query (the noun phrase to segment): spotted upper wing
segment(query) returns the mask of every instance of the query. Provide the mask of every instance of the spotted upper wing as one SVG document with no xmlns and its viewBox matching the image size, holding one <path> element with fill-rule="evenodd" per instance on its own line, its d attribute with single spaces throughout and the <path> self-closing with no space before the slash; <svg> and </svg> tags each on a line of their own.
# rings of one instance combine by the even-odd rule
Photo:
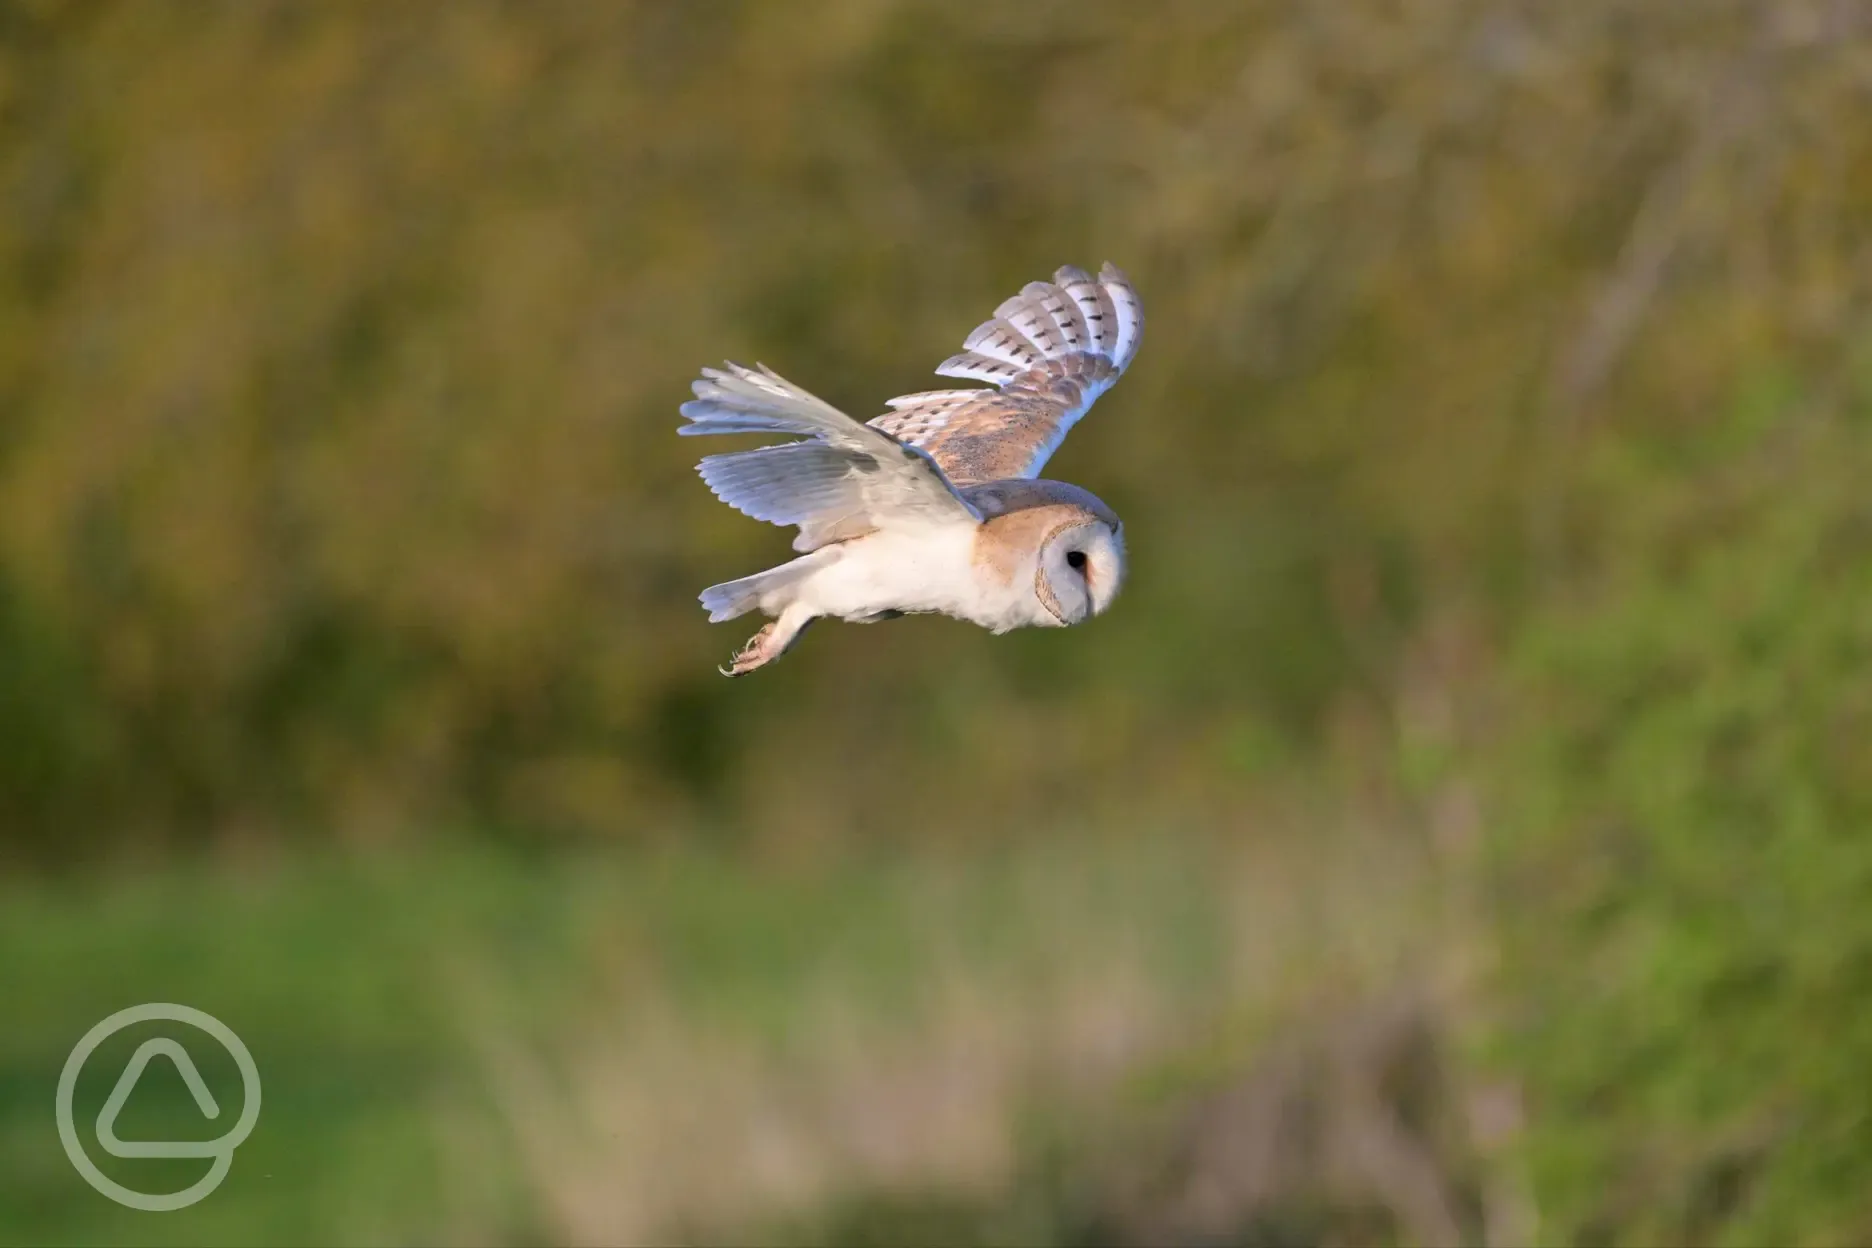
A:
<svg viewBox="0 0 1872 1248">
<path fill-rule="evenodd" d="M 755 519 L 801 528 L 793 548 L 803 552 L 892 525 L 979 524 L 982 515 L 960 496 L 926 452 L 861 423 L 764 367 L 750 369 L 730 363 L 725 369 L 706 369 L 692 387 L 695 397 L 679 410 L 691 422 L 678 430 L 683 435 L 786 434 L 805 440 L 703 457 L 697 469 L 717 497 Z"/>
<path fill-rule="evenodd" d="M 923 391 L 889 400 L 892 411 L 868 422 L 909 445 L 924 449 L 956 486 L 1036 476 L 1070 429 L 1123 372 L 1137 351 L 1143 327 L 1141 303 L 1125 275 L 1108 262 L 1096 278 L 1073 266 L 1060 268 L 1051 283 L 1031 282 L 965 339 L 964 351 L 941 364 L 937 375 L 988 381 L 997 388 Z"/>
</svg>

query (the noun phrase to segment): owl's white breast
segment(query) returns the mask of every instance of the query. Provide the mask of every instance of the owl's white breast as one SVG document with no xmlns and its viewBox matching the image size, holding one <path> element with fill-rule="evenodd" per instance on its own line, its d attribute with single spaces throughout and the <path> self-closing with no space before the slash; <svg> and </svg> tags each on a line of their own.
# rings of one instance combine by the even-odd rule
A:
<svg viewBox="0 0 1872 1248">
<path fill-rule="evenodd" d="M 818 614 L 859 621 L 886 611 L 943 613 L 999 632 L 1040 622 L 1045 614 L 1032 590 L 1031 578 L 1016 577 L 1011 585 L 984 574 L 975 561 L 975 532 L 973 526 L 942 525 L 881 531 L 838 545 L 839 557 L 802 583 L 795 600 Z"/>
</svg>

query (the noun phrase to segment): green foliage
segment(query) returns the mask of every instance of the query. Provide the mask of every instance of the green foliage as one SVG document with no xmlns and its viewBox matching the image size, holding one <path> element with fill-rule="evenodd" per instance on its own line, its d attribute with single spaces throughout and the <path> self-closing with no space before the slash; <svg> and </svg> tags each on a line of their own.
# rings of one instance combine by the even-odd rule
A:
<svg viewBox="0 0 1872 1248">
<path fill-rule="evenodd" d="M 1872 652 L 1872 591 L 1862 573 L 1872 518 L 1860 471 L 1872 446 L 1864 409 L 1814 411 L 1799 392 L 1770 399 L 1770 413 L 1745 408 L 1699 442 L 1730 445 L 1701 459 L 1698 491 L 1634 505 L 1645 516 L 1569 607 L 1557 608 L 1524 640 L 1517 678 L 1527 711 L 1515 763 L 1497 778 L 1506 1023 L 1499 1057 L 1526 1081 L 1528 1150 L 1550 1243 L 1858 1244 L 1869 1235 L 1865 1159 L 1872 1154 L 1872 1028 L 1862 1004 L 1872 989 L 1872 936 L 1863 919 L 1872 879 L 1872 770 L 1865 765 L 1872 713 L 1863 672 Z"/>
<path fill-rule="evenodd" d="M 1050 4 L 978 14 L 927 0 L 827 0 L 800 10 L 749 4 L 448 6 L 447 11 L 269 4 L 185 16 L 137 5 L 31 5 L 13 12 L 0 117 L 0 402 L 0 578 L 27 668 L 60 705 L 29 751 L 0 755 L 5 850 L 38 861 L 108 858 L 129 845 L 271 841 L 336 826 L 363 842 L 470 819 L 538 833 L 634 839 L 701 822 L 765 842 L 879 833 L 871 810 L 943 800 L 954 826 L 994 829 L 1152 798 L 1231 801 L 1256 782 L 1230 743 L 1266 737 L 1311 749 L 1348 691 L 1381 678 L 1425 601 L 1526 587 L 1524 497 L 1553 467 L 1537 417 L 1546 370 L 1621 257 L 1630 223 L 1747 33 L 1746 5 L 1720 6 L 1693 25 L 1622 5 L 1362 7 L 1318 22 L 1284 3 Z M 993 638 L 935 619 L 819 633 L 763 680 L 730 687 L 712 669 L 739 637 L 701 620 L 698 589 L 782 558 L 786 541 L 710 499 L 672 427 L 696 368 L 726 356 L 764 360 L 859 415 L 912 388 L 1001 297 L 1059 264 L 1111 258 L 1134 273 L 1152 318 L 1141 362 L 1056 461 L 1126 515 L 1137 571 L 1121 611 L 1069 636 Z M 1696 193 L 1726 207 L 1687 224 L 1699 265 L 1746 265 L 1751 282 L 1711 298 L 1658 290 L 1649 320 L 1719 358 L 1801 311 L 1829 324 L 1826 230 L 1863 196 L 1830 119 L 1856 112 L 1802 48 L 1776 69 L 1776 105 L 1746 128 L 1783 146 L 1772 171 L 1719 163 Z M 1720 379 L 1668 349 L 1631 354 L 1631 409 L 1667 422 L 1707 401 Z M 1779 258 L 1762 213 L 1812 220 L 1810 255 Z M 1016 769 L 986 744 L 1011 728 L 1053 742 Z M 1676 72 L 1645 73 L 1664 45 Z"/>
<path fill-rule="evenodd" d="M 852 994 L 891 1010 L 919 965 L 897 927 L 934 886 L 879 865 L 930 843 L 1007 842 L 1090 827 L 1292 844 L 1248 921 L 1219 903 L 1153 911 L 1152 939 L 1215 956 L 1239 922 L 1282 958 L 1365 931 L 1300 918 L 1326 862 L 1366 911 L 1390 915 L 1385 859 L 1329 858 L 1324 827 L 1430 828 L 1443 860 L 1451 963 L 1500 954 L 1486 992 L 1440 1003 L 1450 1030 L 1479 1033 L 1527 1112 L 1515 1157 L 1549 1242 L 1859 1242 L 1867 1238 L 1871 952 L 1856 912 L 1871 880 L 1865 495 L 1872 189 L 1866 50 L 1852 5 L 1523 0 L 949 4 L 936 0 L 404 6 L 261 3 L 198 7 L 40 1 L 0 6 L 0 862 L 9 868 L 322 860 L 332 841 L 449 859 L 455 840 L 708 845 L 713 866 L 628 887 L 475 872 L 433 884 L 471 962 L 559 931 L 572 962 L 615 937 L 667 966 L 681 1035 L 701 1052 L 728 998 L 754 1031 L 788 1015 L 801 964 L 854 944 L 874 957 Z M 1084 630 L 999 638 L 933 618 L 816 631 L 783 665 L 731 686 L 713 667 L 742 634 L 704 624 L 694 593 L 786 557 L 785 539 L 710 499 L 672 427 L 700 365 L 760 359 L 861 417 L 911 389 L 1000 298 L 1059 265 L 1112 259 L 1140 284 L 1151 326 L 1139 362 L 1054 462 L 1126 516 L 1135 572 L 1118 610 Z M 292 1129 L 372 1170 L 366 1128 L 406 1140 L 429 1120 L 373 1094 L 409 1071 L 426 946 L 347 961 L 344 937 L 281 900 L 280 929 L 181 889 L 86 946 L 87 900 L 21 884 L 0 924 L 8 987 L 36 1018 L 5 1030 L 1 1113 L 33 1100 L 72 1028 L 151 977 L 216 992 L 174 970 L 229 936 L 255 941 L 229 1000 L 264 1000 L 279 1045 L 329 979 L 333 1030 L 361 1029 L 353 1079 Z M 848 1193 L 803 1221 L 854 1242 L 928 1235 L 1072 1239 L 1077 1224 L 1042 1190 L 965 1197 Z M 1002 918 L 1066 885 L 1002 892 L 988 867 L 950 916 L 970 957 L 1030 940 Z M 1206 892 L 1207 878 L 1124 857 L 1089 909 Z M 536 1183 L 556 1231 L 609 1188 L 558 1168 Z M 1154 964 L 1153 992 L 1215 982 L 1219 966 L 1191 953 Z M 267 1216 L 341 1236 L 324 1192 Z M 834 861 L 849 872 L 818 887 L 772 888 L 789 864 Z M 557 984 L 533 1002 L 562 1031 L 589 988 Z M 643 930 L 557 926 L 574 897 Z M 1290 1023 L 1259 996 L 1238 1006 L 1259 1037 Z M 397 1202 L 359 1198 L 361 1221 L 403 1227 Z M 40 1237 L 99 1237 L 38 1207 Z M 504 1205 L 468 1225 L 535 1231 Z M 0 1122 L 21 1173 L 45 1160 Z"/>
</svg>

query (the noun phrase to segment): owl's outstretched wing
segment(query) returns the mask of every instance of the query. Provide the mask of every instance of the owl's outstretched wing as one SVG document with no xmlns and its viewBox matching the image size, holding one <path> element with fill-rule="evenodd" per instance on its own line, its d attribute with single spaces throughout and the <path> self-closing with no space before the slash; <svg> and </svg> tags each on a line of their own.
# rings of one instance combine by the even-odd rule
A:
<svg viewBox="0 0 1872 1248">
<path fill-rule="evenodd" d="M 808 440 L 704 457 L 697 467 L 701 476 L 721 501 L 758 520 L 801 527 L 793 548 L 803 552 L 897 523 L 980 523 L 981 514 L 960 496 L 928 453 L 857 421 L 761 365 L 757 370 L 730 363 L 723 369 L 706 369 L 692 387 L 695 397 L 679 409 L 691 423 L 678 429 L 684 435 L 755 433 L 802 435 Z"/>
<path fill-rule="evenodd" d="M 1078 267 L 1061 267 L 1051 283 L 1031 282 L 965 339 L 965 350 L 937 367 L 937 375 L 990 381 L 998 388 L 931 391 L 905 395 L 888 401 L 892 411 L 868 423 L 927 453 L 957 486 L 996 480 L 1035 477 L 1070 429 L 1123 372 L 1137 351 L 1143 327 L 1141 303 L 1125 274 L 1107 262 L 1096 279 Z"/>
</svg>

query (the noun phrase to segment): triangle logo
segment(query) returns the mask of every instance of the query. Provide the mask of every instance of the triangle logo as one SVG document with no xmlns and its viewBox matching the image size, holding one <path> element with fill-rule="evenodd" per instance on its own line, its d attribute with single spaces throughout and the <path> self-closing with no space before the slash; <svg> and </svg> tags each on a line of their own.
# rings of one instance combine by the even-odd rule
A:
<svg viewBox="0 0 1872 1248">
<path fill-rule="evenodd" d="M 146 1041 L 135 1051 L 101 1110 L 97 1122 L 97 1134 L 101 1147 L 111 1155 L 122 1158 L 212 1157 L 225 1150 L 222 1141 L 123 1141 L 115 1134 L 115 1122 L 150 1061 L 158 1055 L 167 1057 L 175 1067 L 204 1116 L 211 1120 L 219 1117 L 220 1109 L 196 1066 L 185 1049 L 173 1039 L 157 1038 Z"/>
</svg>

